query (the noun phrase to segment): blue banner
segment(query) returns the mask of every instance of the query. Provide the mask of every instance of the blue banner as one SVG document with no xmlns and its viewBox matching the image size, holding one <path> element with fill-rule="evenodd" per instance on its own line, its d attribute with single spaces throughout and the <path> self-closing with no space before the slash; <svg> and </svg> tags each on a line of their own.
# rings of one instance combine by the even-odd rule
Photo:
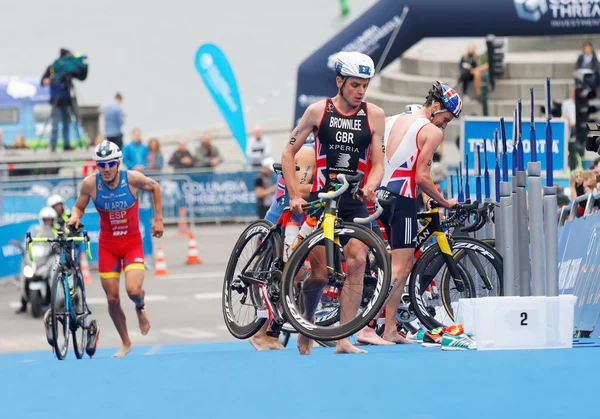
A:
<svg viewBox="0 0 600 419">
<path fill-rule="evenodd" d="M 223 173 L 203 172 L 180 174 L 150 174 L 146 175 L 158 181 L 161 186 L 163 198 L 163 217 L 167 223 L 178 219 L 180 209 L 184 208 L 190 217 L 190 208 L 194 208 L 194 219 L 226 219 L 254 217 L 258 214 L 254 187 L 254 183 L 258 173 L 254 172 Z M 0 225 L 27 220 L 37 220 L 39 211 L 45 206 L 45 201 L 48 196 L 56 193 L 66 198 L 66 207 L 71 208 L 75 201 L 73 178 L 58 178 L 35 181 L 9 181 L 2 183 L 3 194 L 0 206 Z M 150 193 L 139 190 L 140 209 L 153 207 Z M 81 179 L 77 179 L 78 185 Z"/>
<path fill-rule="evenodd" d="M 185 209 L 188 218 L 192 210 L 194 219 L 229 219 L 242 217 L 244 218 L 257 216 L 257 203 L 254 184 L 258 172 L 220 173 L 205 172 L 200 173 L 186 174 L 189 180 L 176 177 L 169 179 L 157 179 L 161 187 L 163 202 L 163 215 L 165 219 L 178 217 L 181 208 Z M 145 207 L 150 207 L 151 197 L 149 193 L 140 193 L 140 204 Z"/>
<path fill-rule="evenodd" d="M 31 226 L 37 224 L 37 219 L 8 225 L 0 226 L 0 246 L 1 250 L 0 257 L 0 278 L 15 275 L 19 275 L 21 268 L 21 262 L 22 260 L 20 248 L 12 243 L 15 241 L 22 244 L 24 241 L 26 233 Z"/>
<path fill-rule="evenodd" d="M 233 136 L 237 141 L 244 155 L 246 155 L 246 135 L 243 111 L 236 81 L 230 65 L 226 57 L 220 48 L 213 44 L 203 44 L 197 51 L 195 58 L 195 63 L 196 69 L 228 125 L 231 131 Z"/>
<path fill-rule="evenodd" d="M 20 275 L 21 263 L 21 254 L 18 246 L 12 244 L 13 241 L 24 242 L 26 233 L 30 227 L 31 228 L 38 224 L 38 219 L 0 226 L 0 244 L 2 251 L 0 255 L 0 278 L 16 275 Z M 100 218 L 98 213 L 94 209 L 86 211 L 82 218 L 82 222 L 90 238 L 90 243 L 92 256 L 91 263 L 96 263 L 98 260 L 98 248 L 99 226 Z M 152 255 L 153 250 L 151 232 L 151 226 L 152 210 L 148 209 L 139 209 L 140 225 L 140 231 L 142 236 L 144 253 L 145 256 Z"/>
<path fill-rule="evenodd" d="M 499 118 L 485 117 L 466 117 L 463 122 L 460 148 L 462 156 L 468 154 L 469 170 L 474 170 L 475 154 L 479 144 L 483 155 L 483 145 L 485 138 L 487 149 L 487 161 L 489 167 L 495 167 L 494 129 L 500 130 L 500 123 Z M 565 120 L 552 120 L 551 124 L 552 128 L 552 157 L 554 172 L 564 172 L 567 167 L 567 156 L 568 126 Z M 537 154 L 537 160 L 541 162 L 543 174 L 545 173 L 546 163 L 546 120 L 540 120 L 535 122 Z M 522 135 L 525 167 L 531 159 L 531 148 L 529 123 L 523 123 L 523 131 Z M 507 150 L 509 162 L 512 162 L 513 142 L 512 136 L 513 128 L 513 123 L 505 119 L 505 127 L 507 139 Z M 502 152 L 502 142 L 500 139 L 499 144 L 500 152 Z M 511 166 L 509 163 L 509 172 L 512 176 Z"/>
<path fill-rule="evenodd" d="M 559 286 L 560 294 L 574 294 L 577 298 L 574 321 L 575 330 L 589 331 L 594 329 L 600 315 L 600 213 L 596 213 L 589 216 L 566 222 L 564 226 L 559 227 L 558 257 L 559 261 Z M 600 330 L 596 329 L 596 337 Z"/>
</svg>

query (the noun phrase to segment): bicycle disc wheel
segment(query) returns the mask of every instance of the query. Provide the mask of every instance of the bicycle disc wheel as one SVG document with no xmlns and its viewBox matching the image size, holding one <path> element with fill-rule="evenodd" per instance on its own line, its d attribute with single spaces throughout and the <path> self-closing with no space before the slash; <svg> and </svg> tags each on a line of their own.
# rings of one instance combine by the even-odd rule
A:
<svg viewBox="0 0 600 419">
<path fill-rule="evenodd" d="M 225 324 L 232 335 L 239 339 L 246 339 L 254 335 L 266 322 L 265 318 L 258 317 L 258 310 L 265 306 L 258 286 L 243 281 L 242 274 L 261 280 L 266 281 L 272 276 L 278 273 L 271 268 L 275 256 L 282 255 L 281 242 L 279 233 L 272 234 L 267 244 L 263 246 L 259 254 L 254 255 L 273 224 L 265 220 L 259 220 L 249 225 L 243 232 L 235 245 L 229 260 L 224 279 L 222 297 L 222 307 Z M 243 273 L 242 271 L 248 263 L 248 267 Z"/>
<path fill-rule="evenodd" d="M 81 277 L 80 272 L 77 272 L 78 278 L 72 300 L 73 308 L 76 314 L 77 318 L 76 322 L 71 325 L 74 351 L 77 359 L 82 359 L 84 355 L 87 342 L 87 335 L 85 327 L 85 323 L 83 297 L 83 292 L 80 281 Z"/>
<path fill-rule="evenodd" d="M 64 273 L 60 272 L 57 272 L 54 277 L 54 286 L 51 301 L 51 311 L 53 334 L 53 344 L 57 358 L 60 360 L 64 360 L 67 354 L 68 348 L 70 329 L 70 315 L 66 305 L 67 297 L 67 290 L 65 290 L 64 281 Z"/>
<path fill-rule="evenodd" d="M 343 243 L 351 239 L 357 240 L 365 246 L 365 255 L 372 254 L 373 260 L 370 266 L 373 270 L 372 275 L 376 280 L 376 284 L 370 299 L 363 309 L 354 314 L 347 313 L 350 320 L 344 323 L 339 322 L 326 326 L 306 318 L 301 300 L 297 298 L 298 288 L 295 284 L 295 279 L 309 254 L 325 242 L 323 230 L 319 229 L 303 240 L 294 251 L 286 264 L 283 272 L 282 295 L 282 305 L 286 318 L 298 332 L 317 341 L 338 340 L 349 336 L 359 331 L 376 315 L 383 305 L 387 296 L 390 284 L 390 262 L 388 253 L 380 239 L 370 230 L 358 224 L 350 223 L 340 223 L 335 229 L 335 238 Z M 346 298 L 356 300 L 358 295 L 359 305 L 363 295 L 363 284 L 351 286 L 347 281 L 341 285 L 340 300 L 346 294 Z M 365 260 L 365 264 L 355 267 L 356 272 L 342 272 L 341 262 L 335 268 L 336 274 L 340 279 L 360 272 L 364 282 L 366 264 L 372 261 Z M 322 271 L 326 271 L 325 260 L 320 267 Z M 335 246 L 334 251 L 339 252 L 339 247 Z M 314 273 L 315 267 L 311 263 L 311 269 Z M 334 259 L 340 260 L 338 256 Z"/>
<path fill-rule="evenodd" d="M 503 268 L 502 259 L 498 252 L 488 244 L 478 240 L 465 237 L 458 240 L 452 245 L 455 252 L 453 256 L 461 272 L 468 276 L 473 287 L 473 293 L 470 298 L 503 296 Z M 457 291 L 448 272 L 443 276 L 441 281 L 442 297 L 443 304 L 447 312 L 453 320 L 456 320 L 455 312 L 460 296 L 456 296 Z"/>
</svg>

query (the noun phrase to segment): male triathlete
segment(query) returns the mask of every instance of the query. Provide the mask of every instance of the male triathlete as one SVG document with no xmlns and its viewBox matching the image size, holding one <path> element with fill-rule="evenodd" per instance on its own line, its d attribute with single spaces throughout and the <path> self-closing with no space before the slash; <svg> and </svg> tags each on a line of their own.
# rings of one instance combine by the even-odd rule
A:
<svg viewBox="0 0 600 419">
<path fill-rule="evenodd" d="M 296 177 L 299 183 L 301 196 L 306 197 L 309 195 L 312 184 L 312 180 L 315 163 L 314 143 L 309 139 L 295 156 L 295 162 L 299 169 L 296 173 Z M 289 197 L 286 188 L 285 180 L 281 174 L 277 181 L 277 189 L 275 199 L 267 213 L 265 219 L 273 223 L 277 223 L 284 209 L 289 203 Z M 266 323 L 249 341 L 256 350 L 285 349 L 277 337 L 272 336 L 268 334 L 268 324 Z M 297 215 L 294 214 L 291 218 L 300 226 L 303 218 L 303 214 Z"/>
<path fill-rule="evenodd" d="M 451 120 L 459 117 L 462 109 L 462 100 L 455 90 L 438 81 L 429 91 L 424 106 L 418 110 L 393 116 L 386 121 L 385 134 L 385 142 L 384 175 L 377 196 L 381 199 L 388 199 L 392 196 L 397 197 L 393 209 L 386 207 L 380 218 L 385 226 L 392 252 L 392 290 L 385 307 L 385 328 L 383 339 L 376 334 L 373 322 L 358 333 L 357 338 L 358 342 L 377 344 L 410 343 L 406 339 L 399 335 L 396 328 L 396 314 L 407 278 L 413 266 L 415 239 L 417 231 L 416 187 L 448 209 L 457 204 L 457 199 L 446 200 L 437 189 L 430 176 L 433 155 L 443 138 L 443 130 Z"/>
<path fill-rule="evenodd" d="M 131 350 L 131 343 L 127 330 L 125 316 L 120 304 L 119 290 L 120 272 L 124 268 L 127 293 L 135 305 L 141 333 L 146 336 L 150 328 L 150 322 L 145 309 L 143 284 L 144 278 L 144 257 L 141 234 L 139 229 L 138 192 L 141 189 L 152 193 L 154 208 L 154 219 L 151 229 L 152 236 L 159 238 L 163 235 L 162 210 L 162 199 L 160 187 L 157 182 L 136 171 L 119 170 L 122 154 L 118 146 L 108 141 L 104 141 L 95 148 L 93 156 L 98 168 L 98 172 L 85 178 L 82 183 L 79 197 L 74 206 L 68 224 L 78 226 L 87 205 L 92 200 L 100 216 L 100 228 L 98 256 L 98 267 L 102 285 L 107 297 L 109 313 L 122 340 L 121 348 L 113 357 L 123 357 Z"/>
<path fill-rule="evenodd" d="M 366 200 L 374 200 L 375 191 L 383 176 L 383 138 L 386 118 L 382 109 L 363 100 L 371 78 L 376 74 L 372 58 L 357 52 L 339 52 L 335 63 L 337 95 L 310 105 L 301 119 L 282 155 L 283 170 L 287 183 L 291 209 L 298 215 L 302 212 L 301 206 L 306 202 L 301 195 L 298 182 L 295 176 L 294 157 L 312 131 L 315 137 L 316 170 L 310 199 L 317 199 L 318 191 L 327 190 L 329 183 L 341 173 L 351 175 L 366 171 L 369 152 L 372 165 L 368 179 L 363 188 Z M 366 250 L 364 244 L 351 239 L 344 247 L 348 274 L 340 300 L 341 308 L 340 322 L 344 323 L 354 318 L 360 305 L 363 285 Z M 313 317 L 324 286 L 327 282 L 324 247 L 319 246 L 310 253 L 311 276 L 303 285 L 307 318 Z M 365 203 L 354 199 L 351 193 L 346 193 L 340 200 L 338 215 L 344 220 L 351 221 L 355 217 L 369 217 Z M 348 338 L 336 342 L 335 353 L 362 353 L 367 352 L 352 345 Z M 298 337 L 298 347 L 301 354 L 310 354 L 313 341 L 303 336 Z"/>
</svg>

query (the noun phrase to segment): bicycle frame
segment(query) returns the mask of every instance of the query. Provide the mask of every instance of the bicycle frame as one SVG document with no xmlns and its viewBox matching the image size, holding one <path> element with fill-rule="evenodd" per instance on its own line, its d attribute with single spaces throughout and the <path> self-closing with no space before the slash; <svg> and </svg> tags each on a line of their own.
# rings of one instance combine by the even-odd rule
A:
<svg viewBox="0 0 600 419">
<path fill-rule="evenodd" d="M 434 237 L 439 246 L 446 264 L 458 291 L 463 293 L 464 289 L 464 285 L 463 281 L 460 277 L 460 274 L 453 257 L 451 245 L 446 235 L 441 226 L 439 211 L 437 208 L 417 214 L 417 217 L 425 221 L 425 225 L 418 231 L 416 238 L 416 244 L 415 253 L 417 253 L 425 244 L 430 238 Z"/>
<path fill-rule="evenodd" d="M 41 238 L 30 238 L 29 232 L 27 237 L 28 245 L 28 253 L 30 258 L 33 262 L 32 243 L 53 243 L 58 245 L 59 249 L 59 257 L 55 264 L 55 269 L 59 270 L 62 274 L 62 280 L 65 291 L 66 289 L 65 308 L 74 323 L 77 319 L 77 315 L 72 308 L 71 297 L 69 290 L 69 285 L 68 281 L 70 272 L 78 270 L 72 256 L 69 251 L 68 247 L 75 243 L 86 242 L 86 254 L 89 260 L 92 258 L 89 238 L 85 231 L 83 237 L 71 237 L 65 238 L 62 231 L 59 231 L 57 239 Z M 88 310 L 85 300 L 85 290 L 83 282 L 78 275 L 75 275 L 75 287 L 81 284 L 82 293 L 82 297 L 84 304 L 84 311 Z M 51 289 L 54 293 L 54 288 L 57 284 L 51 284 Z"/>
</svg>

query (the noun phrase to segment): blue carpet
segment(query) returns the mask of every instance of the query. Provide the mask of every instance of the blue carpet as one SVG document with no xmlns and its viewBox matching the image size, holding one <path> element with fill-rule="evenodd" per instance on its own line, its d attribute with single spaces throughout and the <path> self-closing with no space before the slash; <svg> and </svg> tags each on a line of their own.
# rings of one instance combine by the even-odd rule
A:
<svg viewBox="0 0 600 419">
<path fill-rule="evenodd" d="M 50 351 L 0 355 L 0 418 L 64 418 L 79 415 L 86 418 L 246 418 L 251 419 L 284 418 L 585 418 L 599 417 L 594 404 L 600 372 L 600 347 L 583 345 L 569 350 L 443 352 L 438 348 L 424 348 L 419 345 L 383 347 L 368 347 L 368 355 L 334 355 L 332 348 L 315 348 L 311 356 L 299 356 L 292 340 L 287 351 L 255 352 L 247 342 L 192 345 L 171 345 L 135 348 L 125 359 L 111 359 L 114 349 L 100 349 L 93 359 L 76 360 L 71 350 L 66 361 L 58 362 Z"/>
</svg>

